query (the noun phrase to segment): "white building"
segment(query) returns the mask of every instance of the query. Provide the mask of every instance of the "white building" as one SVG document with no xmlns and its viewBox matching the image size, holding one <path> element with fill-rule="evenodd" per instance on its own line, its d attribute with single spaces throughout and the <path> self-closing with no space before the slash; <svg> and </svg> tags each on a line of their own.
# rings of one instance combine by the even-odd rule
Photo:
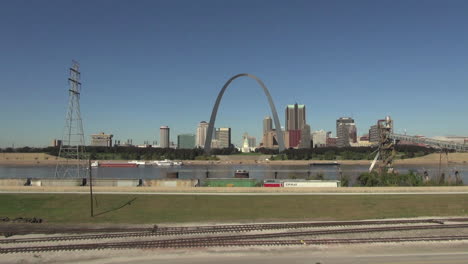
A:
<svg viewBox="0 0 468 264">
<path fill-rule="evenodd" d="M 321 147 L 326 147 L 327 136 L 327 132 L 323 130 L 317 130 L 319 131 L 314 131 L 312 134 L 313 146 L 314 148 Z"/>
<path fill-rule="evenodd" d="M 201 121 L 198 126 L 197 128 L 196 135 L 196 147 L 199 147 L 204 148 L 207 132 L 209 124 L 210 123 L 204 122 L 206 121 Z"/>
<path fill-rule="evenodd" d="M 243 143 L 242 142 L 241 152 L 248 152 L 255 151 L 256 145 L 256 138 L 254 137 L 249 136 L 248 133 L 244 133 L 242 141 Z"/>
<path fill-rule="evenodd" d="M 160 147 L 163 148 L 169 148 L 170 146 L 170 130 L 168 126 L 161 126 L 160 129 Z"/>
</svg>

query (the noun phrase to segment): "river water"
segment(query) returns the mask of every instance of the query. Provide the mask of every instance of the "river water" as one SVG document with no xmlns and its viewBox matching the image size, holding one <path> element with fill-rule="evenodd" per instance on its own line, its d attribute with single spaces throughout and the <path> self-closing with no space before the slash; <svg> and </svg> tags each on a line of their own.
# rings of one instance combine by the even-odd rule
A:
<svg viewBox="0 0 468 264">
<path fill-rule="evenodd" d="M 288 179 L 292 178 L 303 179 L 309 177 L 313 177 L 322 174 L 326 180 L 338 180 L 340 176 L 340 169 L 342 175 L 349 176 L 352 184 L 361 173 L 368 171 L 368 166 L 364 165 L 319 166 L 299 165 L 237 165 L 187 165 L 172 167 L 142 166 L 135 168 L 116 168 L 100 167 L 92 169 L 94 179 L 95 178 L 148 179 L 158 179 L 165 178 L 167 173 L 178 172 L 180 179 L 195 179 L 218 178 L 233 178 L 236 170 L 245 170 L 249 171 L 250 177 L 258 180 L 271 179 Z M 55 166 L 0 166 L 0 178 L 54 178 Z M 411 170 L 422 174 L 425 170 L 431 178 L 435 178 L 439 172 L 439 165 L 429 165 L 425 166 L 417 165 L 402 165 L 397 167 L 399 173 L 406 173 Z M 459 175 L 463 180 L 464 184 L 468 186 L 468 164 L 460 165 L 441 166 L 440 172 L 445 174 L 447 179 L 450 176 L 454 177 L 455 171 L 459 171 Z"/>
</svg>

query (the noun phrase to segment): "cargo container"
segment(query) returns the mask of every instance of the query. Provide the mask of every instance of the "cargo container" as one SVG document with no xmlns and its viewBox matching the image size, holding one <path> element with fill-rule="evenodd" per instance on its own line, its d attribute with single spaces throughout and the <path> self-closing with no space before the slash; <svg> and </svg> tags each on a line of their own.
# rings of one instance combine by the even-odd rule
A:
<svg viewBox="0 0 468 264">
<path fill-rule="evenodd" d="M 283 183 L 283 187 L 340 187 L 340 181 L 324 181 L 316 180 L 313 180 L 309 181 L 284 181 Z"/>
<path fill-rule="evenodd" d="M 263 187 L 283 187 L 282 184 L 283 183 L 265 183 L 264 182 Z"/>
<path fill-rule="evenodd" d="M 204 180 L 204 186 L 211 187 L 255 187 L 257 183 L 258 182 L 254 179 L 248 179 L 232 178 L 234 179 L 228 178 L 210 178 L 212 179 L 208 179 Z"/>
</svg>

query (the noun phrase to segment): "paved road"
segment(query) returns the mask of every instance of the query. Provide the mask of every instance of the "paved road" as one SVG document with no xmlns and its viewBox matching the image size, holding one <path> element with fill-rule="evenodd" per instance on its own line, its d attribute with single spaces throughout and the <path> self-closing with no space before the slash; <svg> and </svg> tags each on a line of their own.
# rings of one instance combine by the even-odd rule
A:
<svg viewBox="0 0 468 264">
<path fill-rule="evenodd" d="M 226 264 L 251 263 L 260 264 L 283 264 L 287 263 L 308 264 L 330 264 L 334 263 L 349 264 L 434 264 L 464 264 L 468 263 L 468 253 L 464 252 L 457 252 L 453 253 L 418 254 L 373 255 L 343 256 L 319 256 L 268 256 L 264 257 L 260 256 L 250 257 L 233 257 L 229 256 L 223 257 L 210 257 L 174 259 L 167 259 L 162 263 L 169 264 L 181 264 L 185 263 L 198 264 L 217 264 L 221 263 Z M 138 263 L 156 263 L 149 261 L 144 261 Z"/>
<path fill-rule="evenodd" d="M 251 263 L 262 264 L 283 264 L 287 263 L 310 264 L 332 264 L 336 263 L 345 264 L 464 264 L 468 263 L 468 244 L 464 243 L 448 244 L 441 244 L 433 243 L 421 246 L 421 244 L 391 245 L 387 244 L 378 246 L 371 245 L 354 247 L 352 246 L 342 246 L 330 248 L 322 248 L 324 247 L 305 249 L 279 249 L 271 248 L 261 251 L 254 249 L 249 251 L 219 252 L 205 252 L 203 249 L 190 252 L 171 253 L 173 254 L 168 256 L 163 252 L 153 252 L 149 251 L 144 256 L 128 255 L 122 259 L 120 257 L 110 258 L 98 258 L 88 263 L 121 263 L 136 262 L 142 264 L 158 263 L 171 264 L 217 264 L 221 263 L 226 264 Z"/>
</svg>

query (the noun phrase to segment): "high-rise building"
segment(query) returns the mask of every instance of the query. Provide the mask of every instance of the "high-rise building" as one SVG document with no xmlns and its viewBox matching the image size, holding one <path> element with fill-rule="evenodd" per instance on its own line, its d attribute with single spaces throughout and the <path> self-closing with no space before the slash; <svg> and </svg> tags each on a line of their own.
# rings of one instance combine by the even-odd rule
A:
<svg viewBox="0 0 468 264">
<path fill-rule="evenodd" d="M 191 149 L 195 148 L 195 142 L 196 136 L 193 134 L 182 134 L 177 136 L 177 148 L 180 149 Z"/>
<path fill-rule="evenodd" d="M 91 146 L 97 146 L 112 147 L 112 141 L 113 135 L 111 134 L 106 134 L 103 132 L 100 133 L 91 135 Z"/>
<path fill-rule="evenodd" d="M 168 126 L 161 126 L 160 129 L 160 148 L 169 148 L 170 146 L 170 130 Z"/>
<path fill-rule="evenodd" d="M 369 141 L 372 142 L 379 142 L 380 140 L 380 134 L 378 126 L 378 124 L 371 126 L 369 130 Z"/>
<path fill-rule="evenodd" d="M 285 132 L 288 134 L 288 144 L 285 145 L 288 145 L 288 148 L 295 148 L 299 147 L 299 144 L 301 140 L 301 130 L 289 130 Z"/>
<path fill-rule="evenodd" d="M 218 128 L 216 131 L 216 139 L 219 140 L 219 148 L 229 148 L 231 145 L 231 128 Z"/>
<path fill-rule="evenodd" d="M 287 105 L 286 110 L 286 115 L 285 119 L 286 127 L 286 131 L 288 135 L 289 147 L 296 148 L 310 148 L 310 127 L 306 123 L 306 112 L 305 105 L 298 105 L 297 103 L 293 105 Z"/>
<path fill-rule="evenodd" d="M 249 136 L 248 139 L 249 146 L 252 148 L 255 148 L 256 146 L 256 138 L 251 136 Z"/>
<path fill-rule="evenodd" d="M 313 147 L 316 148 L 322 147 L 326 147 L 327 143 L 327 132 L 323 130 L 317 130 L 319 131 L 314 131 L 312 134 Z"/>
<path fill-rule="evenodd" d="M 271 117 L 269 116 L 268 116 L 264 118 L 263 123 L 263 133 L 264 135 L 268 132 L 273 130 L 272 121 Z"/>
<path fill-rule="evenodd" d="M 196 147 L 199 147 L 204 148 L 206 137 L 207 132 L 209 124 L 206 122 L 205 121 L 201 121 L 198 126 L 197 128 L 196 135 Z"/>
<path fill-rule="evenodd" d="M 311 130 L 309 125 L 307 124 L 305 124 L 301 131 L 301 137 L 300 139 L 299 148 L 311 148 Z"/>
<path fill-rule="evenodd" d="M 336 122 L 336 127 L 337 141 L 336 143 L 337 147 L 347 147 L 351 145 L 351 143 L 357 143 L 357 131 L 355 123 L 353 118 L 348 117 L 340 117 Z"/>
<path fill-rule="evenodd" d="M 276 130 L 273 130 L 268 132 L 263 136 L 262 143 L 262 147 L 271 149 L 278 148 L 278 140 Z M 283 131 L 283 139 L 285 146 L 285 148 L 289 148 L 290 147 L 289 142 L 289 132 L 287 131 Z"/>
<path fill-rule="evenodd" d="M 56 139 L 52 140 L 52 141 L 50 146 L 53 147 L 60 147 L 62 144 L 62 140 Z"/>
<path fill-rule="evenodd" d="M 332 137 L 332 135 L 330 131 L 328 133 L 327 131 L 326 142 L 326 147 L 336 147 L 337 145 L 337 137 Z"/>
<path fill-rule="evenodd" d="M 302 129 L 306 123 L 305 106 L 306 105 L 298 105 L 297 103 L 293 105 L 287 105 L 286 110 L 286 115 L 285 119 L 286 127 L 286 131 L 293 130 L 302 130 Z"/>
<path fill-rule="evenodd" d="M 275 130 L 271 130 L 273 131 L 269 131 L 264 134 L 262 140 L 262 144 L 263 148 L 270 148 L 268 149 L 274 148 L 278 148 L 278 144 L 276 132 Z"/>
<path fill-rule="evenodd" d="M 248 147 L 252 148 L 252 149 L 256 147 L 256 138 L 248 135 L 248 133 L 244 133 L 242 137 L 242 140 L 243 144 L 242 142 L 243 146 L 246 141 L 248 145 Z"/>
</svg>

